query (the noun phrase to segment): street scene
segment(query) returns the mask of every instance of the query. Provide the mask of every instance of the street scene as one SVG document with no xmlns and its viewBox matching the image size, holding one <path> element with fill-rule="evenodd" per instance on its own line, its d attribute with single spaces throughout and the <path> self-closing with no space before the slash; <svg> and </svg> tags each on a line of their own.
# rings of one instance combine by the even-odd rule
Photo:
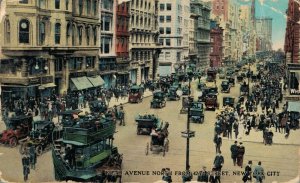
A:
<svg viewBox="0 0 300 183">
<path fill-rule="evenodd" d="M 1 97 L 0 130 L 0 182 L 80 182 L 157 183 L 161 182 L 258 183 L 299 183 L 300 158 L 300 97 L 299 32 L 300 2 L 293 0 L 278 1 L 258 0 L 184 0 L 180 1 L 162 0 L 75 0 L 71 1 L 25 0 L 16 1 L 0 0 L 0 93 Z"/>
</svg>

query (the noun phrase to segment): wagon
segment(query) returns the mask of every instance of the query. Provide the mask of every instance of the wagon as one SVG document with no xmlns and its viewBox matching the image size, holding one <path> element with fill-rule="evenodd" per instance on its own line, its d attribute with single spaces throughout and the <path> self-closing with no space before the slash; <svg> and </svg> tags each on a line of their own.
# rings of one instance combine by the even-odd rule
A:
<svg viewBox="0 0 300 183">
<path fill-rule="evenodd" d="M 168 132 L 168 128 L 169 124 L 167 121 L 163 128 L 156 131 L 154 132 L 156 133 L 151 134 L 151 142 L 146 144 L 146 149 L 145 154 L 148 155 L 149 153 L 149 151 L 158 152 L 163 152 L 163 156 L 165 156 L 165 153 L 168 152 L 169 148 Z"/>
<path fill-rule="evenodd" d="M 21 154 L 28 153 L 29 147 L 33 145 L 35 149 L 35 151 L 37 155 L 41 155 L 44 152 L 50 149 L 50 146 L 53 141 L 58 139 L 52 139 L 57 135 L 53 135 L 53 133 L 55 126 L 53 122 L 51 121 L 36 121 L 33 123 L 33 127 L 30 133 L 30 134 L 29 138 L 23 139 L 19 141 L 20 145 L 20 149 L 19 149 Z M 57 130 L 55 133 L 59 133 Z"/>
<path fill-rule="evenodd" d="M 153 115 L 149 115 L 145 114 L 147 115 L 138 115 L 135 120 L 137 124 L 137 135 L 150 135 L 152 129 L 161 128 L 161 122 L 159 118 L 152 114 Z"/>
<path fill-rule="evenodd" d="M 130 90 L 128 100 L 129 103 L 137 103 L 142 102 L 143 94 L 143 89 L 144 91 L 143 87 L 135 85 L 131 87 Z"/>
</svg>

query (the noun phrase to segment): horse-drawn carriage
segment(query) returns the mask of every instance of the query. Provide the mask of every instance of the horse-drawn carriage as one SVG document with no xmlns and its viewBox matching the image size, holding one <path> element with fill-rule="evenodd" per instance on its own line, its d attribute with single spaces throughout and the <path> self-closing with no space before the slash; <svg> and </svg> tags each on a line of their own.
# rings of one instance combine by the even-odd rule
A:
<svg viewBox="0 0 300 183">
<path fill-rule="evenodd" d="M 165 153 L 168 152 L 169 148 L 169 141 L 167 137 L 168 137 L 168 128 L 169 124 L 170 123 L 166 122 L 163 128 L 155 130 L 153 129 L 150 135 L 151 135 L 151 139 L 150 143 L 147 143 L 146 146 L 146 155 L 148 155 L 150 149 L 150 151 L 163 152 L 163 156 L 165 156 Z"/>
<path fill-rule="evenodd" d="M 41 155 L 44 152 L 50 149 L 50 146 L 53 141 L 54 140 L 58 140 L 52 138 L 57 136 L 53 135 L 55 126 L 53 122 L 51 121 L 36 121 L 33 123 L 33 127 L 28 138 L 23 139 L 19 141 L 20 145 L 21 145 L 19 150 L 21 154 L 25 154 L 29 152 L 29 148 L 30 146 L 34 146 L 35 151 L 37 155 Z M 57 131 L 55 131 L 55 133 L 60 133 Z"/>
<path fill-rule="evenodd" d="M 138 115 L 135 119 L 135 120 L 137 124 L 137 135 L 142 135 L 142 134 L 146 135 L 150 135 L 152 129 L 161 128 L 162 126 L 160 119 L 154 115 L 153 114 L 151 115 L 145 114 L 147 115 Z"/>
<path fill-rule="evenodd" d="M 0 143 L 3 144 L 11 146 L 9 147 L 13 147 L 17 146 L 18 142 L 18 140 L 25 138 L 28 136 L 32 127 L 33 116 L 28 116 L 22 115 L 20 116 L 13 117 L 9 119 L 8 118 L 7 129 L 3 131 L 0 135 Z"/>
<path fill-rule="evenodd" d="M 150 108 L 162 108 L 166 106 L 165 94 L 161 90 L 157 90 L 153 92 L 153 98 L 150 104 Z"/>
</svg>

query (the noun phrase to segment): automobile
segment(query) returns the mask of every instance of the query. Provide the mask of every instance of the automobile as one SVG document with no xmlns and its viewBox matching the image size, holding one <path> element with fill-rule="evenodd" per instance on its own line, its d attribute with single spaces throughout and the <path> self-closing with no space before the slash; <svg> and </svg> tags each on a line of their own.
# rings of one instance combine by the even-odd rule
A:
<svg viewBox="0 0 300 183">
<path fill-rule="evenodd" d="M 160 90 L 157 90 L 153 92 L 153 98 L 151 102 L 150 103 L 150 108 L 162 108 L 166 106 L 165 93 Z"/>
<path fill-rule="evenodd" d="M 20 115 L 21 116 L 17 116 L 9 118 L 8 121 L 7 125 L 8 125 L 6 130 L 3 131 L 0 135 L 0 143 L 6 145 L 10 145 L 8 146 L 13 147 L 17 146 L 18 142 L 18 140 L 25 138 L 28 136 L 32 128 L 33 117 L 32 116 Z"/>
<path fill-rule="evenodd" d="M 249 85 L 245 83 L 243 83 L 240 87 L 240 95 L 243 96 L 248 95 L 249 91 Z"/>
<path fill-rule="evenodd" d="M 143 89 L 144 91 L 143 87 L 137 85 L 133 85 L 130 89 L 129 93 L 128 102 L 131 103 L 137 103 L 142 102 L 143 96 Z"/>
<path fill-rule="evenodd" d="M 206 87 L 206 84 L 202 82 L 199 82 L 197 86 L 198 89 L 201 90 L 205 87 Z"/>
<path fill-rule="evenodd" d="M 106 103 L 106 102 L 100 100 L 97 100 L 89 102 L 89 107 L 91 112 L 94 113 L 105 113 L 107 111 L 108 107 Z"/>
<path fill-rule="evenodd" d="M 233 77 L 229 77 L 231 78 L 228 78 L 229 83 L 231 86 L 232 87 L 236 86 L 235 85 L 235 78 Z"/>
<path fill-rule="evenodd" d="M 238 75 L 237 77 L 237 81 L 240 82 L 241 82 L 245 79 L 244 78 L 242 75 Z"/>
<path fill-rule="evenodd" d="M 160 119 L 153 114 L 152 115 L 148 114 L 144 114 L 146 115 L 138 115 L 135 119 L 135 120 L 137 124 L 137 135 L 150 135 L 152 129 L 160 129 L 162 128 L 162 124 Z"/>
<path fill-rule="evenodd" d="M 45 121 L 39 120 L 41 121 L 34 121 L 33 123 L 33 127 L 30 132 L 29 138 L 27 138 L 19 140 L 20 148 L 20 153 L 22 154 L 29 153 L 29 146 L 34 146 L 36 154 L 39 156 L 40 155 L 44 152 L 48 150 L 50 150 L 50 145 L 52 145 L 53 140 L 58 140 L 54 137 L 57 137 L 57 135 L 52 133 L 54 133 L 54 129 L 55 127 L 54 122 L 50 121 Z M 55 131 L 55 133 L 59 133 L 59 131 Z"/>
<path fill-rule="evenodd" d="M 219 75 L 219 79 L 225 79 L 225 73 L 224 72 L 220 72 Z"/>
<path fill-rule="evenodd" d="M 212 93 L 217 95 L 218 93 L 218 88 L 216 84 L 214 83 L 209 83 L 207 84 L 208 92 L 208 93 Z"/>
<path fill-rule="evenodd" d="M 211 68 L 210 67 L 207 71 L 207 82 L 213 82 L 217 79 L 216 78 L 217 71 Z"/>
<path fill-rule="evenodd" d="M 193 102 L 190 109 L 190 118 L 192 122 L 197 123 L 203 123 L 204 121 L 204 110 L 203 112 L 204 107 L 202 103 L 200 102 Z"/>
<path fill-rule="evenodd" d="M 217 95 L 213 93 L 209 93 L 206 97 L 205 102 L 206 110 L 211 109 L 215 110 L 215 108 L 216 110 L 219 106 L 217 98 Z"/>
<path fill-rule="evenodd" d="M 183 86 L 181 90 L 182 90 L 182 95 L 189 95 L 190 93 L 189 87 L 186 85 L 184 86 Z"/>
<path fill-rule="evenodd" d="M 232 97 L 223 97 L 223 106 L 227 106 L 234 107 L 234 100 L 236 100 Z"/>
<path fill-rule="evenodd" d="M 204 88 L 200 91 L 200 95 L 198 97 L 198 101 L 200 102 L 204 102 L 207 94 L 209 93 L 209 88 L 206 87 Z"/>
<path fill-rule="evenodd" d="M 177 93 L 177 87 L 170 87 L 167 94 L 167 99 L 170 100 L 179 100 L 180 98 L 180 97 Z"/>
<path fill-rule="evenodd" d="M 221 86 L 221 92 L 225 93 L 229 93 L 230 91 L 230 84 L 228 80 L 224 80 L 226 81 L 222 81 Z"/>
</svg>

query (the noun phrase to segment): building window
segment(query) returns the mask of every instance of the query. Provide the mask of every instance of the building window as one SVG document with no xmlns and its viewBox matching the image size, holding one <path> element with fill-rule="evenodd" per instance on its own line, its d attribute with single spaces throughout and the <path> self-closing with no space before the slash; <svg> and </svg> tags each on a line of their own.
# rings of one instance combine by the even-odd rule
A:
<svg viewBox="0 0 300 183">
<path fill-rule="evenodd" d="M 69 70 L 81 70 L 83 61 L 83 58 L 81 57 L 71 57 L 69 61 Z"/>
<path fill-rule="evenodd" d="M 39 8 L 41 8 L 45 9 L 46 7 L 46 5 L 45 0 L 40 0 L 38 1 L 39 5 Z"/>
<path fill-rule="evenodd" d="M 67 25 L 66 33 L 67 43 L 68 45 L 69 38 L 71 34 L 71 27 L 69 22 Z"/>
<path fill-rule="evenodd" d="M 164 29 L 165 28 L 161 27 L 159 29 L 160 34 L 164 34 Z"/>
<path fill-rule="evenodd" d="M 19 43 L 29 43 L 29 35 L 30 31 L 29 33 L 30 24 L 28 20 L 23 19 L 23 21 L 22 19 L 19 23 Z"/>
<path fill-rule="evenodd" d="M 101 52 L 105 54 L 111 53 L 110 52 L 111 45 L 112 39 L 109 37 L 102 37 L 101 40 L 101 45 L 102 43 L 101 47 L 102 46 L 101 50 L 102 50 Z"/>
<path fill-rule="evenodd" d="M 170 60 L 170 52 L 165 52 L 165 60 L 168 61 Z"/>
<path fill-rule="evenodd" d="M 90 14 L 91 6 L 91 1 L 89 0 L 86 1 L 86 6 L 87 12 L 85 13 Z"/>
<path fill-rule="evenodd" d="M 55 59 L 55 71 L 57 72 L 62 71 L 63 65 L 63 59 L 62 58 L 59 58 Z"/>
<path fill-rule="evenodd" d="M 166 39 L 166 46 L 171 46 L 171 40 L 170 39 Z"/>
<path fill-rule="evenodd" d="M 161 45 L 163 45 L 164 39 L 159 39 L 160 46 Z"/>
<path fill-rule="evenodd" d="M 86 66 L 87 70 L 89 68 L 94 68 L 95 66 L 95 57 L 86 57 Z"/>
<path fill-rule="evenodd" d="M 172 10 L 172 4 L 168 3 L 167 2 L 166 7 L 168 11 Z"/>
<path fill-rule="evenodd" d="M 19 3 L 24 4 L 28 4 L 28 0 L 20 0 Z"/>
<path fill-rule="evenodd" d="M 93 1 L 93 14 L 96 15 L 97 13 L 97 0 L 93 0 L 92 3 Z"/>
<path fill-rule="evenodd" d="M 97 43 L 97 28 L 94 28 L 93 30 L 94 44 L 95 46 Z"/>
<path fill-rule="evenodd" d="M 112 17 L 108 16 L 104 16 L 103 15 L 102 20 L 101 24 L 102 22 L 101 26 L 102 24 L 102 30 L 107 31 L 111 31 L 111 27 Z"/>
<path fill-rule="evenodd" d="M 102 8 L 108 10 L 110 10 L 111 12 L 112 8 L 112 0 L 103 0 L 102 3 Z"/>
<path fill-rule="evenodd" d="M 166 16 L 166 22 L 171 22 L 171 16 Z"/>
<path fill-rule="evenodd" d="M 166 27 L 166 34 L 171 34 L 171 28 L 170 27 Z"/>
<path fill-rule="evenodd" d="M 83 11 L 83 0 L 79 0 L 79 15 L 82 15 Z"/>
<path fill-rule="evenodd" d="M 178 63 L 179 61 L 180 63 L 181 56 L 181 52 L 177 52 L 176 58 Z"/>
<path fill-rule="evenodd" d="M 160 11 L 164 11 L 165 7 L 165 4 L 160 4 Z"/>
<path fill-rule="evenodd" d="M 5 43 L 10 43 L 10 23 L 8 19 L 6 19 L 4 24 L 5 28 L 4 26 L 5 34 Z"/>
<path fill-rule="evenodd" d="M 83 44 L 82 43 L 82 27 L 80 26 L 78 27 L 78 31 L 79 45 Z"/>
<path fill-rule="evenodd" d="M 66 0 L 65 4 L 66 6 L 66 10 L 68 10 L 69 4 L 69 0 Z"/>
<path fill-rule="evenodd" d="M 40 38 L 39 36 L 40 40 L 40 45 L 44 45 L 45 43 L 45 30 L 46 32 L 45 26 L 45 22 L 40 22 L 39 32 L 40 34 Z"/>
<path fill-rule="evenodd" d="M 55 0 L 55 9 L 60 9 L 60 0 Z"/>
<path fill-rule="evenodd" d="M 87 45 L 89 45 L 90 41 L 90 28 L 88 27 L 86 27 L 86 37 Z"/>
<path fill-rule="evenodd" d="M 76 41 L 75 40 L 75 35 L 76 31 L 75 33 L 76 29 L 75 25 L 73 25 L 72 28 L 72 45 L 74 46 Z"/>
<path fill-rule="evenodd" d="M 61 24 L 60 23 L 56 23 L 55 26 L 55 44 L 60 44 L 61 30 Z"/>
</svg>

